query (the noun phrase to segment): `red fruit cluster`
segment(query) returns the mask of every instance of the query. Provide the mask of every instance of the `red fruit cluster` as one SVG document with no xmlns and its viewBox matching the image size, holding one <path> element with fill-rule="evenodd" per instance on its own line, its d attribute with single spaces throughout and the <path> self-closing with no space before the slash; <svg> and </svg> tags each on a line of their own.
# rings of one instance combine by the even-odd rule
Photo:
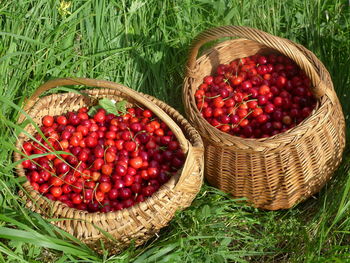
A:
<svg viewBox="0 0 350 263">
<path fill-rule="evenodd" d="M 65 115 L 55 116 L 45 116 L 42 120 L 41 130 L 48 139 L 46 142 L 40 135 L 36 135 L 36 139 L 40 142 L 28 141 L 23 143 L 23 151 L 26 155 L 51 153 L 42 157 L 23 161 L 22 165 L 33 188 L 49 199 L 62 201 L 71 207 L 92 212 L 100 211 L 105 212 L 120 210 L 141 202 L 158 190 L 160 186 L 167 182 L 171 176 L 179 170 L 183 165 L 185 157 L 175 136 L 165 123 L 161 121 L 148 109 L 144 110 L 137 107 L 128 109 L 126 114 L 119 116 L 112 114 L 106 114 L 105 110 L 101 109 L 91 118 L 87 115 L 88 110 L 85 106 L 77 112 L 69 112 Z M 52 151 L 63 151 L 67 153 L 58 155 Z"/>
<path fill-rule="evenodd" d="M 216 74 L 204 77 L 203 82 L 199 87 L 195 94 L 197 106 L 203 117 L 213 126 L 227 133 L 245 138 L 262 138 L 272 136 L 285 131 L 295 126 L 310 115 L 316 104 L 316 100 L 313 95 L 310 89 L 310 80 L 305 74 L 292 60 L 285 56 L 272 54 L 266 56 L 256 55 L 239 59 L 233 61 L 228 64 L 220 64 L 216 70 Z"/>
</svg>

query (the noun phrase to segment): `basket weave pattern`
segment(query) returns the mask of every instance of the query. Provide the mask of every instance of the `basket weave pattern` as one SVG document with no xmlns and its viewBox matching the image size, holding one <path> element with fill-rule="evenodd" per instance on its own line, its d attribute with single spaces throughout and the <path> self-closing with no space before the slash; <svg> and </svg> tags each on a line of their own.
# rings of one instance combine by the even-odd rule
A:
<svg viewBox="0 0 350 263">
<path fill-rule="evenodd" d="M 252 28 L 233 26 L 228 26 L 211 29 L 199 35 L 195 40 L 189 56 L 187 74 L 184 80 L 183 93 L 186 114 L 190 121 L 202 136 L 205 147 L 205 176 L 210 184 L 232 194 L 237 197 L 245 197 L 257 207 L 271 210 L 286 209 L 314 194 L 328 181 L 340 163 L 345 145 L 345 122 L 341 106 L 334 90 L 330 75 L 323 65 L 314 54 L 302 46 L 285 39 L 280 38 Z M 312 90 L 318 101 L 317 105 L 312 114 L 297 126 L 285 132 L 268 138 L 254 139 L 245 139 L 224 133 L 209 124 L 201 115 L 196 106 L 194 95 L 204 76 L 213 74 L 219 64 L 226 64 L 238 58 L 254 55 L 255 53 L 263 54 L 274 53 L 286 55 L 296 62 L 305 72 L 309 77 L 312 83 Z M 224 37 L 241 37 L 237 39 L 225 41 L 204 52 L 202 56 L 197 59 L 199 49 L 204 43 Z"/>
<path fill-rule="evenodd" d="M 43 116 L 48 115 L 57 115 L 76 110 L 84 106 L 91 106 L 94 101 L 86 97 L 72 93 L 56 94 L 37 99 L 40 93 L 52 87 L 63 85 L 81 85 L 100 87 L 104 88 L 83 91 L 95 99 L 104 97 L 118 101 L 123 99 L 128 101 L 129 105 L 136 105 L 149 108 L 168 125 L 178 139 L 182 148 L 187 155 L 184 167 L 155 193 L 145 201 L 132 207 L 115 212 L 103 213 L 98 212 L 94 213 L 70 208 L 61 202 L 46 199 L 33 189 L 29 182 L 24 183 L 24 188 L 29 194 L 21 194 L 24 199 L 28 208 L 46 217 L 55 218 L 67 218 L 67 220 L 51 222 L 54 224 L 83 241 L 98 252 L 103 241 L 103 246 L 109 249 L 111 253 L 120 251 L 134 240 L 136 245 L 140 245 L 151 237 L 169 222 L 177 210 L 188 207 L 196 196 L 202 184 L 203 172 L 203 144 L 199 135 L 179 113 L 164 103 L 150 96 L 135 92 L 123 86 L 111 82 L 86 79 L 58 79 L 44 84 L 34 95 L 25 108 L 29 115 L 39 125 Z M 17 143 L 17 147 L 19 150 L 26 137 L 22 132 Z M 20 164 L 17 168 L 18 176 L 26 176 Z M 33 135 L 35 130 L 30 124 L 24 129 Z M 23 158 L 16 152 L 13 158 L 17 161 Z M 112 238 L 107 238 L 102 231 L 108 232 Z"/>
</svg>

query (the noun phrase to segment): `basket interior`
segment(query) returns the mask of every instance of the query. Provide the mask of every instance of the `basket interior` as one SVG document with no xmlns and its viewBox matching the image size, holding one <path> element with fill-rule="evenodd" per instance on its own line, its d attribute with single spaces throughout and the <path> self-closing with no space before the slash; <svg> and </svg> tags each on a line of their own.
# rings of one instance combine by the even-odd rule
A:
<svg viewBox="0 0 350 263">
<path fill-rule="evenodd" d="M 272 53 L 281 54 L 274 50 L 256 42 L 250 40 L 242 39 L 235 39 L 233 40 L 228 40 L 217 45 L 209 49 L 203 53 L 199 59 L 197 59 L 197 63 L 199 66 L 196 75 L 203 76 L 202 78 L 196 78 L 193 83 L 192 88 L 197 89 L 202 82 L 203 81 L 203 77 L 209 75 L 214 75 L 215 71 L 219 64 L 228 64 L 233 60 L 257 54 L 262 54 L 264 55 Z M 234 45 L 234 48 L 231 47 Z"/>
<path fill-rule="evenodd" d="M 235 39 L 222 42 L 205 51 L 197 60 L 197 64 L 196 71 L 194 75 L 191 74 L 190 95 L 190 99 L 192 106 L 192 110 L 194 110 L 201 121 L 206 124 L 209 122 L 202 116 L 196 106 L 194 95 L 199 86 L 201 85 L 205 76 L 215 74 L 215 71 L 219 64 L 227 64 L 236 59 L 237 59 L 257 54 L 267 55 L 272 53 L 277 54 L 282 54 L 277 51 L 254 41 L 243 39 Z M 225 133 L 218 129 L 210 125 L 205 125 L 205 128 L 219 134 L 229 140 L 235 138 L 241 140 L 259 142 L 266 142 L 283 137 L 284 134 L 288 133 L 290 134 L 301 126 L 308 122 L 310 116 L 320 111 L 320 109 L 329 99 L 325 96 L 319 99 L 318 98 L 316 105 L 311 114 L 296 126 L 283 133 L 276 134 L 267 138 L 242 138 Z M 326 109 L 321 109 L 323 114 Z"/>
</svg>

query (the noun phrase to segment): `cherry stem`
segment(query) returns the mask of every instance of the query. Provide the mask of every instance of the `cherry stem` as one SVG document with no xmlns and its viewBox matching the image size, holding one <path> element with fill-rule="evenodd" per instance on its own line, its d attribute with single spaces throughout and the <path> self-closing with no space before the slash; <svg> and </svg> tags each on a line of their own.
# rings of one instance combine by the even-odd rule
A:
<svg viewBox="0 0 350 263">
<path fill-rule="evenodd" d="M 219 123 L 218 125 L 214 126 L 215 128 L 225 125 L 223 123 Z"/>
<path fill-rule="evenodd" d="M 235 112 L 241 104 L 238 104 L 238 106 L 235 106 L 233 109 L 228 115 L 229 116 L 234 113 L 232 112 L 234 111 Z"/>
<path fill-rule="evenodd" d="M 254 111 L 251 110 L 245 117 L 240 120 L 238 124 L 234 125 L 232 128 L 238 127 L 244 119 L 245 119 Z"/>
<path fill-rule="evenodd" d="M 243 98 L 243 100 L 251 96 L 252 96 L 252 94 L 248 94 L 247 96 Z"/>
<path fill-rule="evenodd" d="M 109 150 L 107 149 L 111 147 L 109 145 L 105 148 L 104 153 L 104 162 L 107 163 L 106 160 L 106 151 Z"/>
<path fill-rule="evenodd" d="M 245 101 L 246 103 L 249 102 L 253 101 L 257 101 L 257 99 L 253 99 Z"/>
<path fill-rule="evenodd" d="M 140 105 L 136 104 L 136 108 L 137 107 L 144 111 L 144 107 L 143 109 Z"/>
<path fill-rule="evenodd" d="M 97 182 L 93 190 L 93 197 L 95 197 L 95 199 L 101 206 L 102 204 L 97 200 L 96 196 L 96 192 L 97 188 L 98 187 L 100 183 L 98 182 Z"/>
<path fill-rule="evenodd" d="M 242 62 L 242 60 L 240 57 L 239 62 L 237 66 L 236 73 L 236 78 L 238 75 L 238 69 L 240 65 L 240 64 L 244 64 Z"/>
<path fill-rule="evenodd" d="M 213 99 L 217 98 L 221 96 L 219 93 L 218 95 L 211 97 L 203 96 L 204 98 Z"/>
<path fill-rule="evenodd" d="M 140 134 L 148 132 L 145 130 L 142 130 L 138 132 L 134 135 L 133 139 L 134 137 L 134 139 Z"/>
<path fill-rule="evenodd" d="M 160 146 L 159 149 L 163 151 L 167 150 L 167 147 L 165 146 Z"/>
<path fill-rule="evenodd" d="M 231 94 L 231 95 L 223 99 L 223 101 L 225 101 L 233 97 L 233 94 Z"/>
<path fill-rule="evenodd" d="M 202 102 L 200 110 L 200 113 L 202 113 L 203 106 L 204 104 L 205 96 L 202 97 Z"/>
</svg>

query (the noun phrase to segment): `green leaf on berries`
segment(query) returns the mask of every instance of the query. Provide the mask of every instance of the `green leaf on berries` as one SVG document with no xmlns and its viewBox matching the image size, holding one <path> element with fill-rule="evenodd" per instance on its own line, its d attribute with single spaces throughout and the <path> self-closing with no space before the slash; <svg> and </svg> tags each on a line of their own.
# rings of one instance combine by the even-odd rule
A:
<svg viewBox="0 0 350 263">
<path fill-rule="evenodd" d="M 88 115 L 91 116 L 95 115 L 99 109 L 103 108 L 107 113 L 111 113 L 117 116 L 128 113 L 127 112 L 126 107 L 127 102 L 123 100 L 123 101 L 116 102 L 112 100 L 104 98 L 99 100 L 98 105 L 92 106 L 88 112 Z"/>
<path fill-rule="evenodd" d="M 102 108 L 106 110 L 107 113 L 111 113 L 117 115 L 119 115 L 117 110 L 115 102 L 113 102 L 113 101 L 109 99 L 104 98 L 100 100 L 99 99 L 99 104 Z"/>
<path fill-rule="evenodd" d="M 89 109 L 88 114 L 88 115 L 92 117 L 93 116 L 97 113 L 98 109 L 102 108 L 101 107 L 100 105 L 97 105 L 93 106 Z"/>
<path fill-rule="evenodd" d="M 124 100 L 117 102 L 115 106 L 116 106 L 117 111 L 121 113 L 121 114 L 125 114 L 127 113 L 126 106 L 127 102 Z"/>
</svg>

